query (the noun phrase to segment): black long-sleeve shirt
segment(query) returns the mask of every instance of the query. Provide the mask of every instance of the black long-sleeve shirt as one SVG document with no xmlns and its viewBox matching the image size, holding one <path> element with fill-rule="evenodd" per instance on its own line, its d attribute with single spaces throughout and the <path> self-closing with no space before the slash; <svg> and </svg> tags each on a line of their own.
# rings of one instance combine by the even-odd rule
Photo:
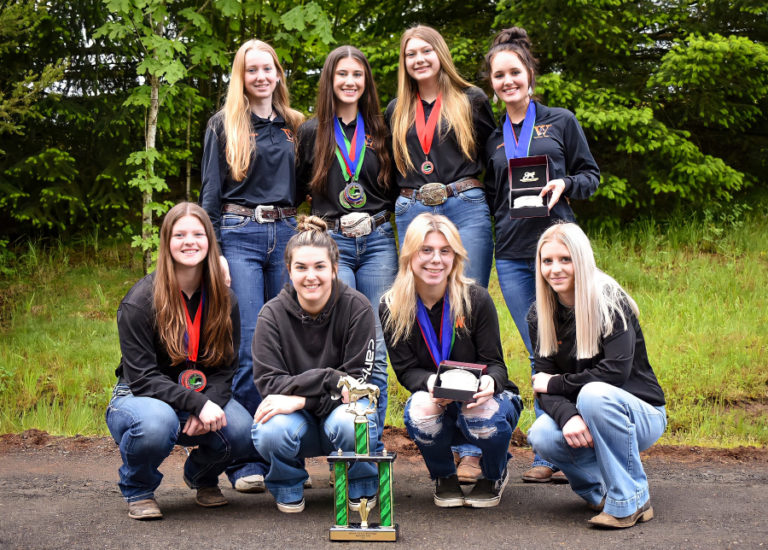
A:
<svg viewBox="0 0 768 550">
<path fill-rule="evenodd" d="M 590 151 L 583 131 L 574 114 L 565 109 L 548 107 L 536 102 L 536 120 L 528 156 L 547 155 L 549 164 L 549 180 L 562 178 L 566 185 L 562 196 L 552 209 L 549 217 L 529 218 L 511 218 L 509 199 L 509 175 L 502 128 L 508 118 L 506 114 L 502 117 L 500 126 L 493 131 L 486 143 L 486 170 L 485 181 L 486 197 L 495 220 L 496 243 L 494 256 L 501 259 L 533 259 L 536 254 L 536 245 L 541 234 L 551 225 L 561 220 L 572 222 L 576 219 L 567 199 L 587 199 L 596 191 L 599 184 L 599 169 Z M 513 126 L 516 137 L 520 135 L 522 123 Z"/>
<path fill-rule="evenodd" d="M 123 299 L 118 309 L 117 316 L 118 331 L 122 356 L 116 372 L 119 382 L 128 384 L 134 395 L 150 397 L 161 400 L 175 409 L 198 415 L 207 401 L 212 401 L 223 408 L 231 397 L 231 382 L 237 367 L 237 354 L 240 336 L 240 320 L 238 304 L 234 293 L 230 291 L 231 309 L 230 315 L 233 331 L 233 358 L 230 363 L 207 367 L 195 367 L 206 375 L 207 385 L 200 393 L 183 387 L 178 381 L 179 374 L 189 368 L 185 362 L 174 366 L 160 337 L 156 324 L 156 315 L 153 302 L 153 288 L 155 276 L 154 271 L 136 283 Z M 198 290 L 189 300 L 184 295 L 190 315 L 194 319 L 202 295 Z M 200 352 L 206 348 L 202 332 L 207 317 L 204 309 L 201 324 Z"/>
<path fill-rule="evenodd" d="M 301 308 L 294 288 L 288 284 L 276 297 L 265 304 L 259 315 L 252 343 L 254 381 L 262 397 L 272 394 L 302 396 L 306 398 L 305 410 L 318 416 L 328 415 L 340 402 L 332 398 L 339 395 L 337 385 L 341 376 L 348 375 L 366 383 L 372 370 L 375 350 L 375 318 L 370 304 L 364 295 L 339 281 L 334 284 L 329 301 L 317 316 L 312 317 Z"/>
<path fill-rule="evenodd" d="M 571 417 L 579 414 L 575 404 L 582 387 L 591 382 L 604 382 L 622 389 L 653 406 L 665 405 L 665 399 L 663 391 L 648 360 L 644 338 L 637 317 L 627 304 L 623 308 L 627 323 L 626 329 L 619 315 L 615 316 L 611 334 L 601 337 L 599 346 L 600 352 L 590 359 L 576 359 L 575 319 L 573 309 L 558 303 L 555 322 L 559 350 L 550 358 L 535 354 L 535 371 L 555 375 L 549 381 L 546 394 L 538 394 L 539 405 L 562 428 Z M 537 341 L 538 329 L 534 304 L 528 314 L 529 332 L 534 346 Z"/>
<path fill-rule="evenodd" d="M 366 213 L 373 215 L 385 210 L 392 212 L 398 189 L 394 181 L 389 182 L 389 188 L 385 189 L 377 182 L 381 165 L 370 137 L 366 135 L 366 149 L 358 183 L 366 193 L 366 203 L 360 208 L 346 208 L 341 205 L 339 196 L 347 184 L 341 167 L 335 156 L 327 174 L 326 193 L 311 192 L 312 214 L 331 219 L 335 219 L 352 212 Z M 298 157 L 297 180 L 303 195 L 309 192 L 309 183 L 313 176 L 318 123 L 317 119 L 313 118 L 304 123 L 298 130 Z M 348 124 L 341 123 L 341 127 L 349 140 L 353 137 L 356 126 L 356 120 Z"/>
<path fill-rule="evenodd" d="M 449 359 L 455 361 L 488 365 L 485 373 L 493 378 L 497 394 L 507 389 L 517 394 L 519 391 L 515 384 L 509 380 L 500 339 L 498 319 L 496 309 L 492 299 L 485 288 L 472 284 L 470 291 L 471 318 L 463 320 L 467 330 L 457 329 L 455 340 Z M 392 367 L 400 384 L 412 393 L 418 391 L 428 391 L 427 381 L 429 377 L 438 371 L 418 327 L 414 327 L 407 339 L 402 339 L 393 346 L 391 332 L 384 330 L 384 335 Z M 436 332 L 439 336 L 442 317 L 443 299 L 440 299 L 427 313 Z M 389 316 L 389 308 L 383 301 L 378 309 L 383 328 Z"/>
<path fill-rule="evenodd" d="M 404 175 L 397 172 L 397 184 L 399 188 L 418 188 L 427 183 L 436 182 L 448 184 L 467 177 L 478 177 L 483 170 L 484 146 L 495 125 L 493 113 L 486 95 L 480 88 L 471 86 L 463 90 L 470 103 L 472 114 L 472 123 L 476 148 L 475 158 L 469 160 L 463 155 L 457 141 L 455 133 L 452 129 L 434 137 L 429 155 L 430 160 L 434 166 L 434 172 L 428 175 L 423 174 L 420 168 L 425 159 L 425 156 L 418 137 L 415 123 L 406 132 L 406 147 L 415 169 Z M 391 126 L 391 119 L 398 99 L 394 98 L 388 105 L 385 116 L 387 123 Z M 434 106 L 434 102 L 428 103 L 422 100 L 425 118 L 428 118 Z"/>
<path fill-rule="evenodd" d="M 210 119 L 205 135 L 201 170 L 202 187 L 199 201 L 210 217 L 216 233 L 216 237 L 221 245 L 220 222 L 222 205 L 227 202 L 255 209 L 258 205 L 297 206 L 300 202 L 296 183 L 294 135 L 280 114 L 270 121 L 251 114 L 251 126 L 256 146 L 245 177 L 240 181 L 233 181 L 226 158 L 226 138 L 221 113 Z"/>
</svg>

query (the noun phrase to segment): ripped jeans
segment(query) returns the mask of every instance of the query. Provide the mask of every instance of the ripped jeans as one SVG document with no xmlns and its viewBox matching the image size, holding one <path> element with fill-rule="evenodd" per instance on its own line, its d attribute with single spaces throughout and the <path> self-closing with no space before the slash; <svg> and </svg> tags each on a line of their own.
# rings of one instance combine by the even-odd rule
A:
<svg viewBox="0 0 768 550">
<path fill-rule="evenodd" d="M 481 449 L 482 455 L 480 464 L 484 478 L 491 480 L 500 480 L 509 458 L 508 446 L 523 407 L 522 401 L 518 395 L 505 391 L 496 395 L 477 408 L 467 409 L 465 404 L 453 401 L 443 409 L 434 403 L 428 392 L 420 391 L 412 394 L 405 406 L 404 421 L 408 434 L 418 447 L 424 459 L 432 479 L 448 477 L 457 474 L 450 446 L 469 442 Z"/>
</svg>

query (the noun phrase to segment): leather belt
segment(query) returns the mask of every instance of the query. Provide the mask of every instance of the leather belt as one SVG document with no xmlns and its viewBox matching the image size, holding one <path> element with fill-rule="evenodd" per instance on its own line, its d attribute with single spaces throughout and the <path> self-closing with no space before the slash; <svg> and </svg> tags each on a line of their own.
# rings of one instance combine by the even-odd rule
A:
<svg viewBox="0 0 768 550">
<path fill-rule="evenodd" d="M 240 215 L 248 217 L 259 223 L 271 223 L 277 220 L 296 216 L 297 212 L 297 208 L 293 207 L 280 207 L 269 205 L 260 205 L 255 208 L 251 208 L 231 203 L 225 203 L 222 208 L 222 213 L 228 213 Z"/>
<path fill-rule="evenodd" d="M 426 206 L 436 206 L 444 203 L 448 197 L 453 196 L 472 188 L 483 188 L 482 182 L 475 178 L 465 178 L 446 185 L 438 182 L 424 184 L 418 189 L 407 188 L 400 191 L 400 195 L 409 198 L 414 198 L 420 201 Z"/>
</svg>

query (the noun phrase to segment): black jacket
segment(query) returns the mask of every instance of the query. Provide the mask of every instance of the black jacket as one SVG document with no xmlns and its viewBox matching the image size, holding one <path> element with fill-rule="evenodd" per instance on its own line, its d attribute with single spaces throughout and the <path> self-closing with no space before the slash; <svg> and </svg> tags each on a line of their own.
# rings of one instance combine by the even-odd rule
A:
<svg viewBox="0 0 768 550">
<path fill-rule="evenodd" d="M 314 319 L 301 308 L 294 288 L 288 284 L 276 297 L 265 304 L 259 315 L 252 343 L 254 382 L 262 397 L 272 394 L 302 396 L 306 398 L 305 410 L 319 416 L 325 416 L 340 404 L 337 385 L 340 377 L 347 374 L 363 382 L 367 381 L 372 371 L 375 347 L 375 321 L 370 303 L 364 295 L 338 280 L 324 309 Z"/>
<path fill-rule="evenodd" d="M 510 218 L 508 163 L 505 152 L 502 125 L 506 123 L 506 114 L 502 117 L 500 126 L 493 131 L 486 143 L 486 170 L 485 181 L 486 197 L 495 220 L 496 243 L 495 256 L 502 259 L 531 259 L 535 257 L 537 241 L 542 233 L 551 225 L 560 220 L 572 222 L 576 219 L 567 199 L 587 199 L 597 190 L 599 183 L 599 169 L 590 151 L 583 131 L 573 113 L 565 109 L 548 107 L 536 102 L 536 121 L 529 151 L 529 156 L 548 155 L 550 180 L 562 178 L 565 182 L 565 189 L 560 199 L 550 212 L 550 217 L 514 219 Z M 519 136 L 522 124 L 513 125 L 515 135 Z"/>
<path fill-rule="evenodd" d="M 485 373 L 493 378 L 497 395 L 506 389 L 518 394 L 518 388 L 508 378 L 507 368 L 504 362 L 496 308 L 487 290 L 479 285 L 471 285 L 470 290 L 471 317 L 465 321 L 466 330 L 457 329 L 454 345 L 449 360 L 488 365 Z M 389 354 L 390 362 L 400 384 L 412 393 L 418 391 L 428 391 L 427 379 L 438 371 L 418 327 L 414 325 L 409 337 L 393 345 L 391 332 L 384 330 L 384 336 Z M 436 332 L 439 336 L 442 314 L 443 300 L 441 299 L 428 311 L 429 317 Z M 383 301 L 378 309 L 383 328 L 389 317 L 389 308 Z"/>
<path fill-rule="evenodd" d="M 153 287 L 155 276 L 154 271 L 136 283 L 122 300 L 117 312 L 118 331 L 122 356 L 116 372 L 119 382 L 128 384 L 134 395 L 156 398 L 168 404 L 175 409 L 198 415 L 207 401 L 212 401 L 223 408 L 231 397 L 231 382 L 238 365 L 237 353 L 240 337 L 240 320 L 238 304 L 234 293 L 230 290 L 231 308 L 230 317 L 232 322 L 234 355 L 231 362 L 213 367 L 196 367 L 206 375 L 207 385 L 200 393 L 185 388 L 178 383 L 179 374 L 188 368 L 185 363 L 173 366 L 166 350 L 160 339 L 156 324 L 156 315 L 153 303 Z M 200 301 L 200 294 L 196 293 L 187 303 L 193 317 Z M 201 333 L 200 352 L 206 348 Z M 205 310 L 202 319 L 203 326 L 206 321 Z"/>
<path fill-rule="evenodd" d="M 555 420 L 561 428 L 572 417 L 579 414 L 575 404 L 581 388 L 589 382 L 604 382 L 620 388 L 654 406 L 665 405 L 664 394 L 649 363 L 642 331 L 637 318 L 627 304 L 623 309 L 628 323 L 626 329 L 619 315 L 615 317 L 612 332 L 600 339 L 600 353 L 589 359 L 576 359 L 575 321 L 573 309 L 558 303 L 555 322 L 558 342 L 558 351 L 553 357 L 545 357 L 535 354 L 535 371 L 556 375 L 548 383 L 547 394 L 537 394 L 541 408 Z M 537 341 L 538 329 L 534 304 L 528 314 L 530 337 L 535 346 Z"/>
</svg>

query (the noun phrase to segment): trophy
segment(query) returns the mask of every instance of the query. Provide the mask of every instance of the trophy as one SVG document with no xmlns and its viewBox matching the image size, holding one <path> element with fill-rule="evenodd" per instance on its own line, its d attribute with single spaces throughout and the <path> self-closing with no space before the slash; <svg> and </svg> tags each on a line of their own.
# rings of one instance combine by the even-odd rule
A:
<svg viewBox="0 0 768 550">
<path fill-rule="evenodd" d="M 355 452 L 344 452 L 340 449 L 326 458 L 333 466 L 335 475 L 334 496 L 335 525 L 329 529 L 329 537 L 331 541 L 357 541 L 396 542 L 398 534 L 398 527 L 394 521 L 392 466 L 397 453 L 389 453 L 385 450 L 371 454 L 367 414 L 375 413 L 379 395 L 379 388 L 372 384 L 361 383 L 349 376 L 345 376 L 340 379 L 338 388 L 346 387 L 349 394 L 349 405 L 345 411 L 354 414 L 355 438 Z M 351 464 L 359 461 L 376 463 L 378 467 L 379 481 L 380 523 L 369 523 L 369 509 L 367 499 L 360 499 L 360 523 L 351 522 L 348 504 L 348 469 Z M 361 411 L 357 401 L 362 398 L 369 398 L 369 407 Z"/>
</svg>

